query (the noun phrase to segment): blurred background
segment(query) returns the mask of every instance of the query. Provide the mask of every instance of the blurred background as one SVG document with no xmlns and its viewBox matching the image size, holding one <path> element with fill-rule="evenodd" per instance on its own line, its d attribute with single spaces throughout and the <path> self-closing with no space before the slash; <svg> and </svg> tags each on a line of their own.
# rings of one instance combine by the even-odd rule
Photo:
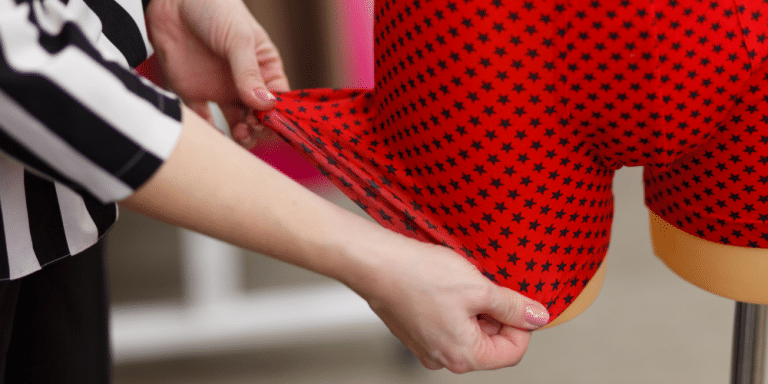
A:
<svg viewBox="0 0 768 384">
<path fill-rule="evenodd" d="M 446 371 L 426 371 L 398 342 L 359 298 L 341 285 L 318 275 L 123 211 L 107 242 L 107 256 L 113 304 L 112 321 L 115 383 L 433 383 L 727 383 L 729 377 L 733 303 L 689 285 L 666 269 L 653 255 L 649 239 L 647 210 L 643 206 L 640 168 L 620 170 L 615 181 L 616 211 L 606 282 L 599 300 L 585 313 L 570 323 L 534 334 L 527 355 L 519 366 L 491 372 L 454 375 Z M 250 8 L 280 48 L 292 87 L 372 87 L 372 0 L 246 0 Z M 278 145 L 263 149 L 263 154 L 321 196 L 360 214 L 347 198 L 312 172 L 285 147 Z"/>
</svg>

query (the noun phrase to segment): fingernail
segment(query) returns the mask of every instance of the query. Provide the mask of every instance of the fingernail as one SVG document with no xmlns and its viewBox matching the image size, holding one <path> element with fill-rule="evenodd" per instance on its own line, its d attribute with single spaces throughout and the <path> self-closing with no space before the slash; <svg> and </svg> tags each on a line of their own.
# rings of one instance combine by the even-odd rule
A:
<svg viewBox="0 0 768 384">
<path fill-rule="evenodd" d="M 276 100 L 276 97 L 270 92 L 264 89 L 256 89 L 254 92 L 256 98 L 264 102 L 270 103 Z"/>
<path fill-rule="evenodd" d="M 541 327 L 547 324 L 549 320 L 549 315 L 547 311 L 542 308 L 539 304 L 528 304 L 526 308 L 525 317 L 526 322 L 533 326 L 537 327 Z"/>
</svg>

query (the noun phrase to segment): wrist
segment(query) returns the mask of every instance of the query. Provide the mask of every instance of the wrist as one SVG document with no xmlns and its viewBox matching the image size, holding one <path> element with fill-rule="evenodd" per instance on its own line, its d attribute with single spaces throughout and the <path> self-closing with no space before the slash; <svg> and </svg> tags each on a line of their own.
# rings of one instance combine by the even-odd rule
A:
<svg viewBox="0 0 768 384">
<path fill-rule="evenodd" d="M 359 295 L 369 301 L 374 297 L 379 297 L 382 290 L 391 289 L 393 284 L 392 277 L 396 270 L 406 262 L 408 250 L 414 248 L 407 243 L 416 241 L 391 231 L 369 220 L 356 216 L 354 220 L 346 220 L 340 231 L 344 236 L 339 249 L 345 261 L 346 265 L 334 271 L 339 275 L 333 277 L 342 282 Z"/>
</svg>

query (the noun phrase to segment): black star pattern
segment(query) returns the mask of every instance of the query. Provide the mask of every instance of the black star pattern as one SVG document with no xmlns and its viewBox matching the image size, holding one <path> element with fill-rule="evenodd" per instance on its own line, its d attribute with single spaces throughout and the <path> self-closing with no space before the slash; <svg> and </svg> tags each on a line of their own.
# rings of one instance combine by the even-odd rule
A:
<svg viewBox="0 0 768 384">
<path fill-rule="evenodd" d="M 318 89 L 279 94 L 277 110 L 257 115 L 265 124 L 280 134 L 382 225 L 416 239 L 447 245 L 476 265 L 485 276 L 547 305 L 553 319 L 572 303 L 594 274 L 607 252 L 613 212 L 612 176 L 622 166 L 645 166 L 646 205 L 676 227 L 707 240 L 741 246 L 768 248 L 768 133 L 768 91 L 765 61 L 768 56 L 768 16 L 757 2 L 740 5 L 712 1 L 705 7 L 674 1 L 655 4 L 651 10 L 647 1 L 557 3 L 489 0 L 437 1 L 380 0 L 375 6 L 375 91 Z"/>
</svg>

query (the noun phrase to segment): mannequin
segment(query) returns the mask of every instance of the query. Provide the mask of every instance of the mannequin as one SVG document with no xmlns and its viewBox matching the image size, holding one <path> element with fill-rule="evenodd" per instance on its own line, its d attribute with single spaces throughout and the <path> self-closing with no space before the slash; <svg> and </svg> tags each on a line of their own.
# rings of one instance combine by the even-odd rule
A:
<svg viewBox="0 0 768 384">
<path fill-rule="evenodd" d="M 655 255 L 673 272 L 688 282 L 713 294 L 741 302 L 768 305 L 768 285 L 765 280 L 768 275 L 768 249 L 741 247 L 712 242 L 691 235 L 677 228 L 663 219 L 657 214 L 649 210 L 651 238 Z M 587 309 L 596 299 L 604 282 L 606 267 L 605 261 L 588 285 L 563 314 L 548 325 L 544 329 L 564 323 L 576 317 Z"/>
<path fill-rule="evenodd" d="M 732 246 L 708 241 L 689 234 L 673 226 L 653 212 L 649 210 L 651 234 L 655 254 L 674 272 L 682 278 L 694 285 L 717 295 L 738 301 L 756 304 L 768 304 L 768 285 L 765 280 L 768 275 L 768 249 Z"/>
<path fill-rule="evenodd" d="M 577 317 L 589 307 L 597 298 L 604 283 L 606 272 L 606 263 L 604 259 L 602 264 L 598 269 L 593 277 L 583 290 L 566 310 L 559 316 L 544 327 L 539 329 L 548 329 L 565 323 Z"/>
<path fill-rule="evenodd" d="M 768 145 L 759 111 L 767 98 L 760 73 L 745 72 L 746 63 L 762 56 L 729 43 L 722 46 L 734 50 L 719 58 L 718 65 L 702 66 L 694 51 L 680 51 L 681 46 L 732 40 L 731 30 L 740 26 L 736 17 L 712 30 L 698 28 L 700 18 L 720 18 L 722 10 L 708 8 L 702 17 L 674 4 L 657 9 L 657 14 L 674 21 L 670 34 L 656 28 L 644 1 L 619 5 L 577 3 L 565 8 L 550 3 L 494 2 L 499 11 L 489 12 L 471 3 L 379 3 L 375 28 L 376 87 L 371 90 L 304 90 L 278 94 L 277 109 L 256 116 L 312 162 L 373 218 L 386 227 L 425 242 L 446 245 L 471 261 L 488 278 L 546 305 L 554 327 L 576 316 L 592 304 L 602 285 L 613 214 L 612 180 L 614 171 L 624 166 L 644 166 L 647 206 L 686 231 L 722 243 L 768 247 L 763 236 L 758 188 L 767 163 L 760 158 Z M 637 23 L 627 23 L 620 15 L 638 16 Z M 681 82 L 678 73 L 689 73 L 693 80 Z"/>
</svg>

